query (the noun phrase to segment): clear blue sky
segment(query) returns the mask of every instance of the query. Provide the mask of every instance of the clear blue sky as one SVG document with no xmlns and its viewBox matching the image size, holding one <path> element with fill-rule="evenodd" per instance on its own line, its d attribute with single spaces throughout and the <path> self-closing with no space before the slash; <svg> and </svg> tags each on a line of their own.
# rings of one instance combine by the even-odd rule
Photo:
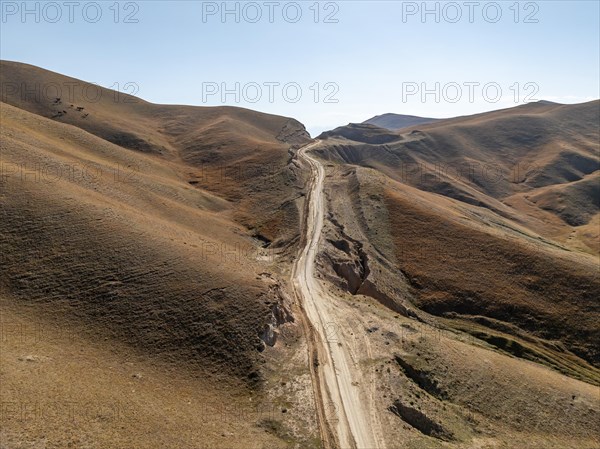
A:
<svg viewBox="0 0 600 449">
<path fill-rule="evenodd" d="M 230 104 L 293 117 L 303 122 L 312 133 L 387 112 L 437 117 L 455 116 L 512 106 L 526 98 L 571 103 L 599 98 L 600 62 L 599 1 L 551 1 L 529 2 L 478 2 L 472 11 L 465 2 L 431 2 L 426 6 L 434 12 L 422 17 L 422 2 L 341 1 L 337 2 L 274 2 L 229 2 L 227 7 L 240 12 L 221 17 L 222 2 L 171 2 L 151 1 L 125 2 L 98 2 L 102 16 L 94 23 L 99 9 L 91 2 L 79 1 L 69 18 L 69 6 L 60 0 L 50 7 L 47 2 L 27 2 L 30 13 L 23 16 L 22 2 L 2 1 L 1 58 L 25 62 L 108 87 L 133 82 L 138 86 L 137 96 L 156 103 L 207 105 Z M 210 92 L 224 87 L 240 93 L 239 103 L 232 93 L 223 98 Z M 422 99 L 422 88 L 440 93 L 437 101 L 433 92 Z M 469 98 L 469 86 L 464 83 L 480 83 L 471 87 L 473 98 Z M 327 95 L 338 103 L 323 101 Z M 127 16 L 138 23 L 125 23 Z M 302 94 L 298 98 L 296 87 L 302 88 Z M 299 10 L 303 16 L 294 22 Z"/>
</svg>

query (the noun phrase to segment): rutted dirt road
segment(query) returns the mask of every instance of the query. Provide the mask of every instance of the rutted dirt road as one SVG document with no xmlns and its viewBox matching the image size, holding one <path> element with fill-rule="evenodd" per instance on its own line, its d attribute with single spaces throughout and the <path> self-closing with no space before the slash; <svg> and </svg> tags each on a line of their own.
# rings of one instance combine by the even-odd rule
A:
<svg viewBox="0 0 600 449">
<path fill-rule="evenodd" d="M 305 227 L 306 233 L 304 243 L 294 266 L 292 274 L 292 283 L 302 307 L 304 314 L 313 383 L 315 389 L 322 440 L 326 448 L 361 449 L 376 449 L 384 447 L 377 420 L 377 414 L 372 408 L 369 392 L 362 389 L 369 388 L 368 381 L 364 381 L 356 360 L 358 348 L 351 352 L 346 341 L 340 341 L 334 336 L 351 333 L 338 331 L 348 325 L 348 316 L 341 316 L 334 304 L 335 298 L 329 297 L 327 292 L 315 277 L 315 260 L 323 226 L 324 208 L 323 191 L 324 169 L 321 163 L 306 153 L 320 142 L 316 141 L 298 150 L 298 157 L 308 163 L 311 169 L 311 178 Z"/>
</svg>

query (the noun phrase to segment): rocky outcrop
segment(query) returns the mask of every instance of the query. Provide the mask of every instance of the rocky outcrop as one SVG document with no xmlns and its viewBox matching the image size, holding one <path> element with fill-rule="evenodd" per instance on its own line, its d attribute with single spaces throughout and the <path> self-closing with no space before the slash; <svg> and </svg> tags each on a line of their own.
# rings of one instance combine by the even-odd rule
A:
<svg viewBox="0 0 600 449">
<path fill-rule="evenodd" d="M 259 336 L 261 343 L 257 349 L 262 352 L 267 346 L 273 347 L 276 343 L 279 335 L 280 334 L 279 327 L 287 323 L 295 322 L 295 320 L 290 307 L 291 299 L 279 284 L 275 284 L 270 288 L 270 293 L 275 296 L 276 300 L 271 308 L 271 312 Z"/>
<path fill-rule="evenodd" d="M 303 124 L 296 120 L 289 118 L 277 136 L 277 140 L 298 147 L 307 144 L 311 139 L 310 134 L 306 130 Z"/>
<path fill-rule="evenodd" d="M 446 441 L 451 441 L 455 439 L 451 432 L 419 410 L 409 405 L 405 404 L 400 400 L 396 400 L 388 409 L 398 416 L 405 422 L 425 435 Z"/>
<path fill-rule="evenodd" d="M 359 294 L 372 297 L 390 309 L 405 316 L 417 317 L 415 313 L 399 300 L 402 295 L 398 293 L 390 294 L 378 286 L 381 282 L 376 279 L 377 275 L 372 269 L 371 264 L 377 267 L 381 265 L 379 261 L 370 258 L 362 242 L 349 236 L 345 231 L 345 228 L 330 214 L 327 222 L 333 226 L 328 229 L 328 236 L 325 240 L 324 250 L 319 255 L 321 270 L 330 282 L 354 295 Z M 383 272 L 379 268 L 377 272 Z"/>
</svg>

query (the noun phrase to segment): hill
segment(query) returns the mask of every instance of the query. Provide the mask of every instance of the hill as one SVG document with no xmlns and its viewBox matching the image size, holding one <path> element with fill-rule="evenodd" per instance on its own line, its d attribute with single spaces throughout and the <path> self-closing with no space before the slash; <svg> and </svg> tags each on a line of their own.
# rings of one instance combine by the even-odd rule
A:
<svg viewBox="0 0 600 449">
<path fill-rule="evenodd" d="M 263 385 L 276 375 L 265 369 L 270 358 L 286 357 L 286 347 L 299 344 L 290 301 L 281 277 L 283 261 L 292 256 L 298 236 L 303 180 L 290 162 L 296 146 L 309 139 L 302 125 L 295 120 L 242 109 L 157 105 L 95 86 L 100 96 L 92 101 L 85 95 L 87 83 L 28 65 L 3 61 L 0 67 L 2 89 L 0 154 L 2 161 L 0 237 L 2 260 L 0 295 L 2 315 L 2 401 L 49 404 L 71 400 L 94 409 L 74 425 L 65 413 L 56 413 L 50 422 L 18 419 L 20 415 L 3 415 L 3 441 L 10 445 L 46 439 L 57 447 L 76 445 L 155 447 L 157 440 L 173 448 L 210 443 L 241 448 L 240 428 L 266 444 L 281 444 L 281 435 L 264 429 L 263 404 L 269 400 Z M 127 424 L 104 418 L 97 408 L 118 401 L 126 408 Z M 48 91 L 56 85 L 73 88 L 71 97 L 27 94 Z M 241 420 L 237 413 L 252 403 L 251 417 Z M 283 344 L 276 337 L 287 332 L 289 341 Z M 176 406 L 178 419 L 172 419 L 172 408 Z"/>
<path fill-rule="evenodd" d="M 365 125 L 342 127 L 320 137 L 324 140 L 317 154 L 331 165 L 331 221 L 334 242 L 341 231 L 362 244 L 355 267 L 349 270 L 347 256 L 332 248 L 339 258 L 323 262 L 331 278 L 355 293 L 369 293 L 399 310 L 411 304 L 433 315 L 478 321 L 513 334 L 525 334 L 560 343 L 587 364 L 599 365 L 597 320 L 600 312 L 595 297 L 599 296 L 598 261 L 598 152 L 600 101 L 574 105 L 536 103 L 499 111 L 435 122 L 394 133 L 387 130 L 384 143 L 371 139 L 376 131 Z"/>
<path fill-rule="evenodd" d="M 236 219 L 270 241 L 280 238 L 286 242 L 295 237 L 290 234 L 284 235 L 292 222 L 299 218 L 288 200 L 296 176 L 288 164 L 290 156 L 287 149 L 309 141 L 309 136 L 302 125 L 294 119 L 272 115 L 235 107 L 208 107 L 157 105 L 132 96 L 26 64 L 2 61 L 0 65 L 0 81 L 2 85 L 2 102 L 60 123 L 73 125 L 120 147 L 159 157 L 172 162 L 181 161 L 189 182 L 237 203 Z M 262 215 L 265 203 L 272 214 Z"/>
<path fill-rule="evenodd" d="M 421 117 L 409 115 L 405 115 L 390 113 L 375 116 L 363 122 L 363 124 L 370 124 L 393 131 L 409 127 L 435 122 L 439 119 Z"/>
</svg>

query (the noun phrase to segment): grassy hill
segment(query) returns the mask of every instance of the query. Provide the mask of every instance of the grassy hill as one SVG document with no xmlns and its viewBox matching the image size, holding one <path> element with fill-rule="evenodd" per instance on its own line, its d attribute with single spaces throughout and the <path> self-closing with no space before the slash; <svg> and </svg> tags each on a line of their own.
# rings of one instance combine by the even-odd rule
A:
<svg viewBox="0 0 600 449">
<path fill-rule="evenodd" d="M 285 344 L 276 341 L 279 326 L 293 319 L 281 275 L 284 260 L 292 256 L 299 230 L 303 180 L 289 160 L 296 146 L 309 139 L 302 125 L 295 120 L 241 109 L 156 105 L 102 88 L 97 102 L 85 98 L 86 83 L 28 65 L 2 61 L 0 71 L 2 87 L 0 153 L 2 167 L 0 229 L 1 260 L 0 291 L 3 335 L 11 336 L 16 324 L 28 334 L 43 329 L 40 339 L 9 338 L 2 343 L 2 401 L 55 404 L 60 400 L 86 401 L 89 407 L 123 401 L 130 421 L 122 425 L 94 413 L 75 426 L 64 413 L 55 414 L 50 423 L 19 419 L 18 415 L 4 415 L 2 440 L 9 445 L 48 438 L 48 448 L 86 445 L 155 447 L 157 440 L 173 448 L 212 442 L 217 447 L 244 447 L 239 432 L 254 435 L 256 441 L 272 445 L 282 444 L 281 434 L 263 430 L 265 417 L 257 413 L 241 420 L 238 411 L 249 404 L 258 410 L 267 399 L 264 386 L 270 375 L 264 369 L 267 358 L 285 356 Z M 73 97 L 27 96 L 27 92 L 73 82 Z"/>
<path fill-rule="evenodd" d="M 563 105 L 543 102 L 472 116 L 443 120 L 395 133 L 368 125 L 349 125 L 322 135 L 323 143 L 317 154 L 330 164 L 331 214 L 335 224 L 364 244 L 362 257 L 368 259 L 368 270 L 362 269 L 362 290 L 396 306 L 406 301 L 435 316 L 461 317 L 515 334 L 521 333 L 560 343 L 563 349 L 581 358 L 581 364 L 600 365 L 600 336 L 596 325 L 600 312 L 596 298 L 600 295 L 600 281 L 598 277 L 598 215 L 600 207 L 598 194 L 600 101 L 574 105 Z M 338 200 L 335 191 L 351 197 L 350 203 Z M 341 272 L 338 260 L 331 267 L 338 278 Z M 385 135 L 385 142 L 371 137 Z"/>
</svg>

